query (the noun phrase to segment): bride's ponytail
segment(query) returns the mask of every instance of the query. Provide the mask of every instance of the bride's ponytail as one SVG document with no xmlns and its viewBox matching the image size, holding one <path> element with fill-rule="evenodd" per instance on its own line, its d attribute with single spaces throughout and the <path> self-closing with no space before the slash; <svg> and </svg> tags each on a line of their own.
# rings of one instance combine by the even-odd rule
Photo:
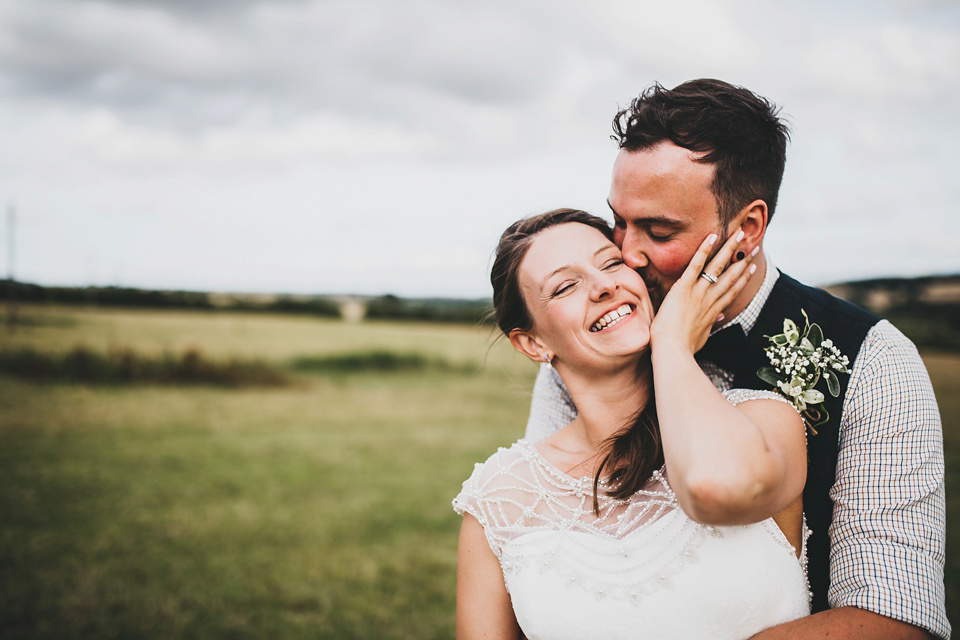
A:
<svg viewBox="0 0 960 640">
<path fill-rule="evenodd" d="M 606 495 L 619 499 L 627 499 L 641 489 L 664 463 L 663 453 L 654 397 L 652 393 L 649 402 L 636 416 L 630 426 L 608 440 L 606 444 L 607 453 L 599 465 L 595 476 L 593 489 L 594 497 L 593 504 L 595 514 L 599 516 L 599 493 L 601 477 L 606 473 L 608 477 L 604 491 Z"/>
</svg>

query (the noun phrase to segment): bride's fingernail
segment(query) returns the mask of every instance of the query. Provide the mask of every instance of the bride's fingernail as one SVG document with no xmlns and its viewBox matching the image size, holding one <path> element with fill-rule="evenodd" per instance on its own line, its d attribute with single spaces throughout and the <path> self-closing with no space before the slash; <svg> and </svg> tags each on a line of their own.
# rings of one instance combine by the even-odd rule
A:
<svg viewBox="0 0 960 640">
<path fill-rule="evenodd" d="M 744 237 L 745 236 L 745 232 L 743 230 L 739 230 L 735 237 L 735 241 L 737 242 L 741 241 Z"/>
<path fill-rule="evenodd" d="M 713 245 L 717 239 L 717 234 L 712 234 L 707 237 L 708 246 L 709 245 Z"/>
<path fill-rule="evenodd" d="M 760 246 L 758 244 L 751 252 L 751 256 L 755 256 L 760 250 Z"/>
<path fill-rule="evenodd" d="M 757 269 L 757 265 L 755 264 L 751 264 L 749 268 L 749 272 L 751 275 L 755 273 Z"/>
<path fill-rule="evenodd" d="M 721 322 L 724 318 L 725 317 L 723 313 L 719 313 L 716 320 L 717 323 Z"/>
</svg>

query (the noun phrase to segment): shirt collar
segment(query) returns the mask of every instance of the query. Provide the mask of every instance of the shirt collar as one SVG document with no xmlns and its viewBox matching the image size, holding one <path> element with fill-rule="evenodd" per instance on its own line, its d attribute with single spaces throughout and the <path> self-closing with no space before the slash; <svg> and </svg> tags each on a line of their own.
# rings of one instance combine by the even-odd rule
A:
<svg viewBox="0 0 960 640">
<path fill-rule="evenodd" d="M 718 330 L 736 324 L 740 324 L 745 334 L 749 334 L 756 323 L 762 309 L 770 295 L 780 274 L 768 255 L 764 252 L 766 268 L 763 281 L 758 291 L 743 311 L 722 326 Z"/>
</svg>

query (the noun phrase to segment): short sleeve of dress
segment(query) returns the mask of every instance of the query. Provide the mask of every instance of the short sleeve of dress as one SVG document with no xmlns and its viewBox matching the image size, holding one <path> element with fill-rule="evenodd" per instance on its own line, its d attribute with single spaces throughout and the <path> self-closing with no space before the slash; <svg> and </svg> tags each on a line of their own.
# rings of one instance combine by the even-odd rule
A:
<svg viewBox="0 0 960 640">
<path fill-rule="evenodd" d="M 503 548 L 512 535 L 514 527 L 521 516 L 524 496 L 527 492 L 517 474 L 519 468 L 524 468 L 528 464 L 516 446 L 509 448 L 501 448 L 483 463 L 476 464 L 473 473 L 463 484 L 461 492 L 455 497 L 452 503 L 454 511 L 461 515 L 468 513 L 477 519 L 483 528 L 490 547 L 499 560 L 501 557 Z"/>
<path fill-rule="evenodd" d="M 471 476 L 463 482 L 462 488 L 460 492 L 453 500 L 452 505 L 455 512 L 462 516 L 467 513 L 473 516 L 486 528 L 486 524 L 482 509 L 479 504 L 481 497 L 479 486 L 481 483 L 480 477 L 484 474 L 484 464 L 477 463 Z"/>
</svg>

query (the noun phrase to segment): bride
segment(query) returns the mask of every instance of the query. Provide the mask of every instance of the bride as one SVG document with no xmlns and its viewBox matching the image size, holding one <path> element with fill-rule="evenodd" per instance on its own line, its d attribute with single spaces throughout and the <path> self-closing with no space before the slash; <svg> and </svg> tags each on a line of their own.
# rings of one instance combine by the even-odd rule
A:
<svg viewBox="0 0 960 640">
<path fill-rule="evenodd" d="M 516 222 L 500 238 L 491 277 L 497 323 L 515 348 L 536 362 L 551 362 L 574 400 L 580 415 L 560 431 L 536 443 L 521 440 L 478 465 L 452 504 L 463 517 L 458 549 L 457 638 L 553 639 L 616 638 L 747 638 L 765 628 L 809 614 L 801 498 L 806 472 L 805 429 L 792 405 L 773 393 L 738 390 L 720 394 L 693 360 L 723 308 L 738 294 L 752 273 L 751 257 L 730 264 L 740 238 L 731 236 L 708 262 L 717 239 L 714 234 L 704 241 L 684 275 L 665 298 L 655 318 L 642 277 L 624 264 L 605 221 L 581 211 L 562 209 Z"/>
</svg>

